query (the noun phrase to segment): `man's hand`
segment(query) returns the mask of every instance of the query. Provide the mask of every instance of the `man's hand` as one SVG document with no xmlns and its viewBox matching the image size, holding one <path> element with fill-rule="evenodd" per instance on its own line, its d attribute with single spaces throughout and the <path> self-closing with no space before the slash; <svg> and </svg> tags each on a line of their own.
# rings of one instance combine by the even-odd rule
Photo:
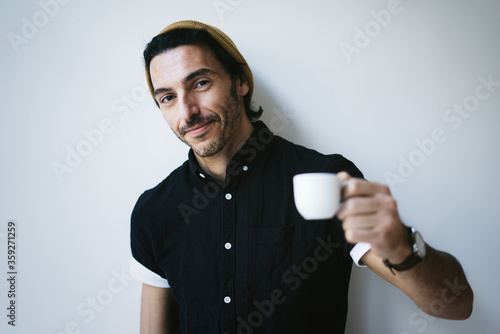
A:
<svg viewBox="0 0 500 334">
<path fill-rule="evenodd" d="M 376 255 L 382 258 L 387 258 L 391 263 L 398 264 L 404 261 L 405 259 L 412 251 L 408 242 L 409 238 L 407 231 L 400 219 L 397 208 L 396 202 L 391 195 L 388 187 L 382 184 L 368 182 L 362 179 L 350 177 L 346 172 L 341 172 L 337 174 L 340 181 L 343 185 L 342 190 L 341 199 L 344 203 L 337 213 L 337 217 L 342 220 L 345 233 L 346 240 L 351 243 L 364 242 L 371 244 L 371 251 Z"/>
<path fill-rule="evenodd" d="M 344 202 L 337 213 L 337 217 L 342 220 L 346 239 L 349 243 L 365 242 L 371 244 L 371 249 L 361 259 L 371 270 L 406 293 L 422 310 L 436 317 L 451 319 L 466 319 L 471 315 L 473 304 L 473 294 L 460 263 L 450 254 L 436 250 L 426 244 L 426 255 L 423 261 L 408 270 L 394 273 L 383 264 L 382 259 L 387 258 L 391 263 L 396 264 L 403 262 L 412 250 L 409 244 L 409 238 L 407 230 L 399 218 L 396 202 L 392 197 L 387 186 L 350 177 L 345 171 L 337 174 L 343 185 L 341 198 Z M 462 287 L 460 293 L 456 295 L 452 302 L 443 302 L 443 292 L 449 291 L 450 281 Z M 435 306 L 436 301 L 441 302 L 439 310 Z"/>
</svg>

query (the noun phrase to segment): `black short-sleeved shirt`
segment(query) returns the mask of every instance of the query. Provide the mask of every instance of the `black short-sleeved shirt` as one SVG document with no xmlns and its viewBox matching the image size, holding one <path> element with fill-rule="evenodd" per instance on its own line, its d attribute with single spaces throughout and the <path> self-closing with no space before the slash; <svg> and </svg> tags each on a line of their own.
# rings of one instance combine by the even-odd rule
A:
<svg viewBox="0 0 500 334">
<path fill-rule="evenodd" d="M 334 172 L 346 171 L 352 176 L 363 177 L 355 165 L 340 155 L 324 155 L 273 135 L 262 122 L 255 122 L 253 134 L 228 164 L 225 183 L 220 185 L 200 168 L 191 150 L 188 160 L 158 185 L 142 194 L 133 211 L 131 225 L 131 248 L 134 259 L 151 271 L 166 279 L 179 306 L 179 326 L 176 333 L 344 333 L 347 311 L 347 300 L 352 261 L 349 255 L 350 245 L 346 242 L 341 224 L 337 219 L 314 221 L 305 221 L 297 211 L 293 200 L 292 179 L 294 175 L 306 172 Z"/>
</svg>

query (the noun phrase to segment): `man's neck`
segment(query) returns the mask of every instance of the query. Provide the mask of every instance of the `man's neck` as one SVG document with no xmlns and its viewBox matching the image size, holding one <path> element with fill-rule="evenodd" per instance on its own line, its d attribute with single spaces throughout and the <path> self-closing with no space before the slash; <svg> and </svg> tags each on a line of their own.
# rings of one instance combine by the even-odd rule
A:
<svg viewBox="0 0 500 334">
<path fill-rule="evenodd" d="M 247 120 L 240 123 L 242 125 L 237 129 L 236 129 L 233 136 L 224 148 L 218 153 L 212 156 L 204 158 L 195 154 L 197 160 L 201 168 L 210 175 L 223 183 L 226 176 L 226 169 L 229 162 L 236 153 L 250 137 L 253 131 L 253 125 Z"/>
</svg>

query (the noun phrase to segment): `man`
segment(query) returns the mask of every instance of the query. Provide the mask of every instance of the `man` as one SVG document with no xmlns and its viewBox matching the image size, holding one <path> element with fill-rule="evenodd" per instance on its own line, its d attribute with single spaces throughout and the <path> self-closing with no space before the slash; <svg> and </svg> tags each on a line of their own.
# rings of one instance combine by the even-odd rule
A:
<svg viewBox="0 0 500 334">
<path fill-rule="evenodd" d="M 144 52 L 147 78 L 154 99 L 174 134 L 191 148 L 188 160 L 154 188 L 145 192 L 139 199 L 132 215 L 131 234 L 131 272 L 143 282 L 141 309 L 141 333 L 343 333 L 347 314 L 347 297 L 352 261 L 366 266 L 403 291 L 423 310 L 435 316 L 451 319 L 467 319 L 472 311 L 473 293 L 457 260 L 449 254 L 435 250 L 423 242 L 419 233 L 405 226 L 400 220 L 395 202 L 386 186 L 365 181 L 361 173 L 350 161 L 339 155 L 324 155 L 274 136 L 262 122 L 257 121 L 263 109 L 254 110 L 250 104 L 253 88 L 253 78 L 250 69 L 232 41 L 217 28 L 194 21 L 180 21 L 167 27 L 149 43 Z M 333 220 L 305 221 L 295 209 L 292 192 L 292 176 L 304 172 L 335 172 L 343 182 L 343 204 Z M 443 293 L 451 283 L 461 289 L 457 296 Z M 447 300 L 435 307 L 436 300 Z"/>
</svg>

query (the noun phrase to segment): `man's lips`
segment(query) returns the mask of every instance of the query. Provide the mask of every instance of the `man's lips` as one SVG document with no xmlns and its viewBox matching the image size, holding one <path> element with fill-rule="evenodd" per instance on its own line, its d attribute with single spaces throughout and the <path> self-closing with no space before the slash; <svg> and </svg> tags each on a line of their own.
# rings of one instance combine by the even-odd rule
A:
<svg viewBox="0 0 500 334">
<path fill-rule="evenodd" d="M 214 120 L 209 120 L 207 121 L 202 123 L 195 126 L 184 131 L 184 135 L 187 134 L 191 135 L 192 136 L 197 136 L 205 132 L 213 121 Z"/>
</svg>

